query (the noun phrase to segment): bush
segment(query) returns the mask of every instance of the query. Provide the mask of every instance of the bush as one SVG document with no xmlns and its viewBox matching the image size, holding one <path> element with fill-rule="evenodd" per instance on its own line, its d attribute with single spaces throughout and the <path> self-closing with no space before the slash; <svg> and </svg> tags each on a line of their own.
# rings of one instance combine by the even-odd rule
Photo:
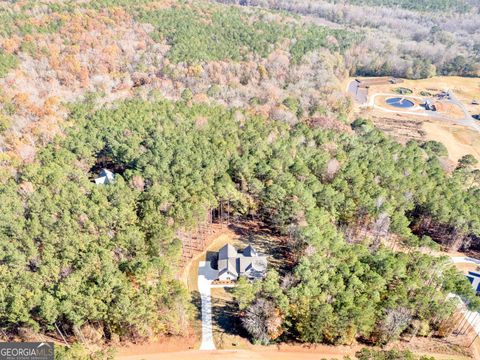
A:
<svg viewBox="0 0 480 360">
<path fill-rule="evenodd" d="M 426 142 L 421 145 L 421 149 L 422 148 L 429 153 L 432 153 L 438 156 L 445 157 L 449 156 L 448 155 L 448 151 L 446 147 L 440 142 L 432 140 Z"/>
<path fill-rule="evenodd" d="M 0 134 L 6 130 L 11 126 L 11 119 L 1 114 L 0 115 Z"/>
<path fill-rule="evenodd" d="M 461 168 L 472 166 L 474 166 L 478 164 L 478 160 L 472 155 L 470 154 L 465 155 L 459 159 L 458 163 Z"/>
<path fill-rule="evenodd" d="M 417 360 L 415 359 L 422 360 L 436 360 L 432 357 L 423 356 L 421 357 L 416 357 L 413 353 L 408 350 L 374 350 L 365 348 L 355 354 L 358 360 Z"/>
<path fill-rule="evenodd" d="M 399 94 L 404 95 L 409 95 L 413 93 L 413 91 L 411 89 L 403 87 L 398 87 L 393 90 L 393 91 Z"/>
<path fill-rule="evenodd" d="M 359 118 L 352 122 L 351 126 L 353 130 L 357 130 L 362 129 L 366 130 L 373 129 L 374 127 L 373 123 L 369 120 L 361 118 Z"/>
</svg>

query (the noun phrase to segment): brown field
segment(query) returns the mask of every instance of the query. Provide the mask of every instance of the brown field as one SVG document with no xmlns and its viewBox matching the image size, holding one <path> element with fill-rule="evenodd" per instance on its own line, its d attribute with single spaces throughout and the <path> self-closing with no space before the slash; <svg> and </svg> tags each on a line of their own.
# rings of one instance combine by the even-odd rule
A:
<svg viewBox="0 0 480 360">
<path fill-rule="evenodd" d="M 427 91 L 433 93 L 450 89 L 454 92 L 458 99 L 463 102 L 466 106 L 470 106 L 472 99 L 478 99 L 480 102 L 480 78 L 468 78 L 453 76 L 438 76 L 427 79 L 415 80 L 405 80 L 399 84 L 374 85 L 369 88 L 376 93 L 386 92 L 384 93 L 392 92 L 397 87 L 404 87 L 413 90 L 413 94 L 411 95 L 420 96 L 420 91 Z M 477 113 L 480 112 L 480 105 L 476 106 L 472 106 L 471 109 L 477 109 Z M 348 79 L 353 80 L 354 78 Z"/>
<path fill-rule="evenodd" d="M 392 93 L 392 95 L 379 95 L 375 97 L 375 105 L 391 111 L 412 112 L 412 114 L 421 113 L 425 113 L 425 109 L 419 108 L 423 103 L 422 99 L 421 99 L 416 96 L 414 97 L 398 95 Z M 447 116 L 455 120 L 461 120 L 464 118 L 464 114 L 461 108 L 454 104 L 450 103 L 446 101 L 433 101 L 437 111 L 433 114 Z M 400 109 L 386 103 L 386 100 L 390 98 L 396 96 L 401 96 L 411 101 L 415 104 L 415 107 L 413 108 Z M 375 90 L 370 90 L 370 94 L 374 94 L 373 91 Z"/>
<path fill-rule="evenodd" d="M 465 105 L 471 114 L 480 113 L 480 105 L 471 105 L 472 100 L 476 99 L 480 101 L 480 78 L 467 78 L 455 76 L 450 77 L 444 76 L 439 76 L 428 79 L 416 80 L 406 80 L 400 85 L 402 86 L 410 88 L 417 94 L 423 90 L 436 92 L 434 91 L 436 90 L 440 91 L 448 89 L 453 91 L 458 99 Z"/>
<path fill-rule="evenodd" d="M 455 125 L 451 125 L 447 123 L 438 121 L 430 121 L 422 123 L 422 127 L 426 133 L 425 140 L 434 140 L 442 142 L 447 147 L 449 154 L 449 159 L 456 162 L 463 156 L 470 153 L 480 160 L 480 133 L 474 130 L 464 126 Z"/>
</svg>

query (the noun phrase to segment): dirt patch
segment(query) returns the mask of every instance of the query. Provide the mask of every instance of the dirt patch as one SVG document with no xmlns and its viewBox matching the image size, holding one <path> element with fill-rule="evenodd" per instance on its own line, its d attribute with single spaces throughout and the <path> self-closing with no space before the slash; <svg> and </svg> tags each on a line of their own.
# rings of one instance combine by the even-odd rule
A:
<svg viewBox="0 0 480 360">
<path fill-rule="evenodd" d="M 117 348 L 117 358 L 121 358 L 133 356 L 140 354 L 146 355 L 150 354 L 154 354 L 170 352 L 178 352 L 180 351 L 194 349 L 196 342 L 195 337 L 184 336 L 186 337 L 168 337 L 160 339 L 157 341 L 141 344 L 125 344 L 121 347 Z"/>
<path fill-rule="evenodd" d="M 258 360 L 289 360 L 293 359 L 304 360 L 335 359 L 342 359 L 346 356 L 353 358 L 356 352 L 361 350 L 362 346 L 355 345 L 351 346 L 308 345 L 294 344 L 278 344 L 280 345 L 262 346 L 252 346 L 248 349 L 223 350 L 209 351 L 189 351 L 170 353 L 144 354 L 129 356 L 119 356 L 115 358 L 119 360 L 194 360 L 231 359 L 235 360 L 239 359 Z M 415 347 L 410 344 L 412 350 L 417 355 L 422 355 L 433 356 L 437 359 L 446 360 L 463 360 L 472 359 L 471 355 L 437 353 L 429 351 L 425 351 L 424 346 L 435 348 L 430 345 L 422 344 L 418 343 Z M 397 345 L 396 348 L 404 348 Z M 437 348 L 442 346 L 439 344 Z M 437 342 L 441 341 L 433 340 Z"/>
<path fill-rule="evenodd" d="M 421 121 L 413 119 L 408 116 L 399 114 L 387 117 L 383 116 L 373 116 L 372 120 L 376 127 L 392 137 L 400 143 L 404 144 L 408 141 L 413 139 L 421 141 L 424 140 L 426 134 Z"/>
<path fill-rule="evenodd" d="M 468 274 L 469 271 L 476 271 L 476 272 L 480 271 L 480 266 L 476 264 L 470 263 L 457 263 L 459 264 L 455 264 L 456 268 L 466 274 Z"/>
<path fill-rule="evenodd" d="M 451 103 L 447 101 L 436 101 L 435 100 L 434 105 L 436 108 L 436 112 L 437 114 L 441 114 L 449 117 L 453 119 L 460 120 L 464 118 L 465 116 L 464 112 L 462 110 L 458 105 Z"/>
</svg>

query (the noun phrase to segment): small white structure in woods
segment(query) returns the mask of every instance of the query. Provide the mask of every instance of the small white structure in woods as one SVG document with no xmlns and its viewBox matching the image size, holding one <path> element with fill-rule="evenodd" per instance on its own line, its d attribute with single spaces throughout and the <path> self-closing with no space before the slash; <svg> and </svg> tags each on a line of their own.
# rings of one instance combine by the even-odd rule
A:
<svg viewBox="0 0 480 360">
<path fill-rule="evenodd" d="M 227 244 L 218 251 L 218 280 L 237 280 L 239 276 L 245 276 L 250 279 L 260 279 L 265 276 L 267 268 L 267 255 L 261 255 L 249 244 L 243 251 L 239 252 L 230 244 Z"/>
<path fill-rule="evenodd" d="M 95 179 L 95 183 L 98 184 L 109 184 L 113 182 L 114 180 L 114 173 L 106 169 L 102 169 L 102 170 L 99 175 L 99 177 Z"/>
</svg>

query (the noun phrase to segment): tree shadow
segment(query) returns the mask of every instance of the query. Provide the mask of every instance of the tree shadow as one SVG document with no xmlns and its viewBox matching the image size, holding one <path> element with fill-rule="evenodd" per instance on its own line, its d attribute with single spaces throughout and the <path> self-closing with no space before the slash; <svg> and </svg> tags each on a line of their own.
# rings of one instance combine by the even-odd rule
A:
<svg viewBox="0 0 480 360">
<path fill-rule="evenodd" d="M 191 302 L 193 305 L 194 309 L 194 318 L 201 321 L 202 316 L 201 301 L 201 297 L 199 291 L 196 290 L 191 292 Z"/>
<path fill-rule="evenodd" d="M 218 327 L 217 331 L 218 331 L 222 334 L 238 336 L 245 338 L 249 338 L 249 335 L 243 327 L 238 313 L 238 309 L 236 303 L 232 300 L 227 300 L 215 298 L 212 298 L 212 319 L 214 323 Z"/>
<path fill-rule="evenodd" d="M 229 225 L 230 229 L 240 236 L 243 242 L 251 244 L 258 252 L 269 255 L 269 264 L 282 273 L 290 269 L 291 265 L 288 261 L 286 261 L 289 250 L 287 243 L 287 238 L 274 233 L 269 229 L 267 225 L 261 222 L 243 219 Z"/>
</svg>

